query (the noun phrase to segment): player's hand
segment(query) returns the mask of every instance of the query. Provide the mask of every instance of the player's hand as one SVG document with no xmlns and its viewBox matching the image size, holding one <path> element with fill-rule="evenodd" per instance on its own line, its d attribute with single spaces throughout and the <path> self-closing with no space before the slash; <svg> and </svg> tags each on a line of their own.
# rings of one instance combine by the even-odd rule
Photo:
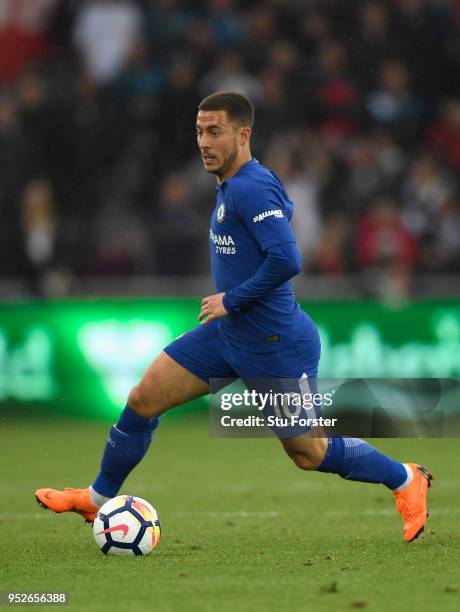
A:
<svg viewBox="0 0 460 612">
<path fill-rule="evenodd" d="M 198 316 L 198 320 L 203 324 L 207 323 L 215 319 L 228 315 L 228 313 L 223 304 L 223 297 L 226 293 L 224 292 L 213 295 L 203 298 L 201 305 L 201 310 Z"/>
</svg>

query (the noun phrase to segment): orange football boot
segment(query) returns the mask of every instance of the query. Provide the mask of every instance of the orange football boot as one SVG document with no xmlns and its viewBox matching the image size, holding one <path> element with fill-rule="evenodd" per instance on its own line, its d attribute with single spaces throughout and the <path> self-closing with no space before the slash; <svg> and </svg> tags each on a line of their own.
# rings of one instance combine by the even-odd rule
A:
<svg viewBox="0 0 460 612">
<path fill-rule="evenodd" d="M 68 512 L 75 512 L 81 515 L 89 523 L 94 522 L 98 508 L 92 504 L 89 493 L 89 488 L 80 489 L 76 488 L 65 488 L 64 491 L 55 490 L 50 488 L 42 488 L 36 490 L 35 495 L 37 502 L 44 507 L 57 513 Z"/>
<path fill-rule="evenodd" d="M 432 474 L 425 467 L 415 464 L 407 464 L 411 470 L 413 475 L 412 482 L 400 491 L 394 491 L 397 511 L 402 515 L 404 526 L 403 537 L 405 541 L 410 542 L 414 540 L 423 532 L 425 523 L 429 514 L 427 510 L 427 489 L 431 486 Z"/>
</svg>

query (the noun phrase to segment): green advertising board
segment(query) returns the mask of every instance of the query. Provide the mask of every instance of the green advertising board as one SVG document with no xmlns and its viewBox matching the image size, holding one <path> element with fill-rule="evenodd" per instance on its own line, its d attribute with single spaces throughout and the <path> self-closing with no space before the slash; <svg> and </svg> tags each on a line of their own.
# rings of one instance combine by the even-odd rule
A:
<svg viewBox="0 0 460 612">
<path fill-rule="evenodd" d="M 51 410 L 61 415 L 72 414 L 110 420 L 116 418 L 124 404 L 129 391 L 138 381 L 149 364 L 166 343 L 198 324 L 199 300 L 172 298 L 166 299 L 108 300 L 0 304 L 0 407 L 19 410 L 23 407 Z M 397 308 L 389 308 L 377 303 L 353 302 L 301 303 L 303 307 L 319 325 L 322 341 L 320 376 L 326 378 L 365 377 L 382 378 L 405 377 L 409 378 L 426 377 L 460 378 L 460 301 L 424 301 Z M 202 400 L 194 403 L 193 408 L 202 407 L 206 403 Z"/>
</svg>

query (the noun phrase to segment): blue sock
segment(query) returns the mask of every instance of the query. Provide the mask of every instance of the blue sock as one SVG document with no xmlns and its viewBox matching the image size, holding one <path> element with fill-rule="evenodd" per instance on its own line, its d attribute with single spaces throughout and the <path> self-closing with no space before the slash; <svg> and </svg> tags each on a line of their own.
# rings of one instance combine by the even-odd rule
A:
<svg viewBox="0 0 460 612">
<path fill-rule="evenodd" d="M 324 459 L 317 470 L 322 472 L 335 473 L 346 479 L 365 482 L 381 483 L 393 490 L 401 486 L 406 480 L 408 476 L 406 469 L 403 464 L 396 461 L 382 453 L 366 442 L 357 438 L 339 437 L 331 437 L 328 441 L 328 449 Z"/>
<path fill-rule="evenodd" d="M 114 497 L 129 474 L 144 456 L 150 445 L 153 433 L 159 423 L 159 418 L 148 419 L 137 414 L 127 405 L 121 415 L 118 422 L 110 431 L 102 459 L 99 473 L 92 486 L 96 492 L 106 497 Z"/>
</svg>

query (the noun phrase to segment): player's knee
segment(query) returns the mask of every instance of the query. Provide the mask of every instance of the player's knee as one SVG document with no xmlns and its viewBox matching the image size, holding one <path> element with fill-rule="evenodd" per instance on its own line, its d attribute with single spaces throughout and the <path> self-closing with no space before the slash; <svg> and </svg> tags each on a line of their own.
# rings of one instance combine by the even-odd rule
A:
<svg viewBox="0 0 460 612">
<path fill-rule="evenodd" d="M 141 393 L 138 386 L 134 386 L 131 390 L 128 396 L 127 402 L 130 407 L 137 413 L 141 414 L 143 407 L 141 397 Z"/>
<path fill-rule="evenodd" d="M 151 418 L 157 416 L 156 412 L 156 408 L 149 399 L 142 386 L 143 385 L 138 385 L 132 388 L 128 396 L 128 404 L 134 412 L 146 418 Z"/>
<path fill-rule="evenodd" d="M 316 438 L 313 443 L 306 448 L 301 450 L 289 453 L 290 456 L 296 466 L 303 470 L 311 471 L 317 469 L 324 459 L 327 449 L 327 438 Z"/>
<path fill-rule="evenodd" d="M 293 456 L 291 458 L 297 467 L 303 470 L 310 471 L 314 470 L 318 467 L 319 463 L 318 463 L 313 456 L 305 454 L 296 454 Z"/>
</svg>

